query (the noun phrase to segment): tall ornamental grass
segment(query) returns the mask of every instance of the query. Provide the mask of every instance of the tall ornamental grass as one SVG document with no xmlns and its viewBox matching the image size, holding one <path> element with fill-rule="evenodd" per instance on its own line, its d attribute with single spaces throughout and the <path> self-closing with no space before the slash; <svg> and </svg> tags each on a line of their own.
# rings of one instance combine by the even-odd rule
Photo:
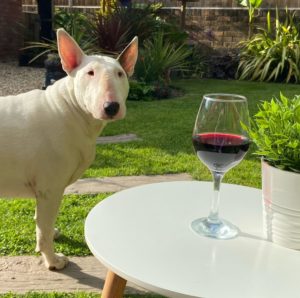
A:
<svg viewBox="0 0 300 298">
<path fill-rule="evenodd" d="M 237 77 L 242 80 L 270 81 L 291 82 L 298 83 L 300 80 L 300 51 L 299 28 L 296 24 L 295 19 L 295 14 L 286 11 L 286 17 L 283 23 L 280 22 L 279 17 L 278 10 L 276 10 L 275 26 L 272 28 L 270 17 L 270 13 L 267 14 L 267 28 L 258 28 L 259 32 L 251 37 L 247 40 L 241 43 L 242 47 L 240 54 L 240 60 L 237 72 Z"/>
</svg>

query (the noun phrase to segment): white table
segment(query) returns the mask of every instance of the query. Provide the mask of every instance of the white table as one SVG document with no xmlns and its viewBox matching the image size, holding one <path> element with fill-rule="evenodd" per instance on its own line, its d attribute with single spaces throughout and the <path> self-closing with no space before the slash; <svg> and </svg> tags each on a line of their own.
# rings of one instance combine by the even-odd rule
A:
<svg viewBox="0 0 300 298">
<path fill-rule="evenodd" d="M 171 182 L 146 185 L 125 190 L 111 196 L 94 207 L 88 215 L 85 226 L 86 241 L 93 254 L 110 270 L 104 289 L 102 297 L 121 298 L 127 279 L 145 288 L 168 297 L 242 298 L 288 298 L 300 297 L 300 252 L 281 247 L 265 240 L 262 231 L 261 191 L 253 188 L 227 184 L 221 186 L 221 198 L 220 215 L 229 220 L 240 228 L 241 232 L 239 237 L 229 240 L 218 240 L 200 236 L 191 230 L 190 224 L 194 219 L 208 214 L 211 200 L 212 182 Z"/>
</svg>

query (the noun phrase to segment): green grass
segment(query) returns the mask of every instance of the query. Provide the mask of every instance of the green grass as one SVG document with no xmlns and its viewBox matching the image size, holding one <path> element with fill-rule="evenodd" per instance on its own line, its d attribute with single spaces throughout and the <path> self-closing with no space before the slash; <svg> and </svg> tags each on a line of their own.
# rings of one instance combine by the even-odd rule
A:
<svg viewBox="0 0 300 298">
<path fill-rule="evenodd" d="M 257 104 L 260 100 L 269 99 L 273 96 L 278 96 L 280 90 L 289 97 L 300 93 L 300 87 L 296 85 L 214 80 L 189 80 L 176 82 L 177 86 L 185 89 L 186 93 L 184 97 L 168 100 L 145 102 L 128 102 L 128 114 L 125 120 L 119 121 L 108 125 L 103 135 L 112 135 L 126 133 L 135 133 L 143 140 L 128 143 L 97 146 L 97 157 L 91 168 L 85 172 L 85 177 L 154 174 L 179 173 L 185 172 L 200 180 L 211 180 L 210 173 L 195 156 L 191 142 L 191 135 L 197 111 L 203 94 L 213 92 L 239 93 L 247 96 L 249 100 L 250 113 L 254 114 L 257 109 Z M 0 200 L 0 255 L 15 255 L 34 254 L 35 240 L 35 224 L 33 219 L 35 203 L 33 200 L 18 199 L 14 200 Z M 90 254 L 84 240 L 83 226 L 86 216 L 91 208 L 98 202 L 105 198 L 108 194 L 94 195 L 65 196 L 56 225 L 62 230 L 62 235 L 56 243 L 56 250 L 68 255 L 84 256 Z M 249 153 L 241 163 L 226 174 L 224 181 L 230 183 L 259 187 L 261 186 L 260 161 Z M 18 225 L 18 230 L 14 229 Z"/>
<path fill-rule="evenodd" d="M 16 199 L 10 200 L 0 199 L 0 256 L 9 255 L 19 255 L 34 254 L 35 246 L 35 223 L 33 219 L 35 206 L 35 201 L 28 199 Z M 84 222 L 88 213 L 94 206 L 109 194 L 100 194 L 98 195 L 71 195 L 65 196 L 59 214 L 56 226 L 61 230 L 62 234 L 55 242 L 55 250 L 68 255 L 85 256 L 91 254 L 85 243 L 84 236 Z"/>
<path fill-rule="evenodd" d="M 149 102 L 128 102 L 128 112 L 125 120 L 109 124 L 104 130 L 103 135 L 113 135 L 127 133 L 136 133 L 143 141 L 122 144 L 106 145 L 97 145 L 97 158 L 92 166 L 85 172 L 84 177 L 129 175 L 179 173 L 185 172 L 200 180 L 210 180 L 211 176 L 205 166 L 200 163 L 194 153 L 191 142 L 191 135 L 195 119 L 202 96 L 206 93 L 218 92 L 243 94 L 248 97 L 251 116 L 257 111 L 257 103 L 262 100 L 269 99 L 273 96 L 278 96 L 281 91 L 288 96 L 300 93 L 300 85 L 263 83 L 239 81 L 211 80 L 183 80 L 174 83 L 185 90 L 185 96 L 174 99 Z M 224 182 L 233 183 L 256 187 L 260 187 L 260 170 L 259 161 L 250 153 L 241 164 L 226 174 Z"/>
</svg>

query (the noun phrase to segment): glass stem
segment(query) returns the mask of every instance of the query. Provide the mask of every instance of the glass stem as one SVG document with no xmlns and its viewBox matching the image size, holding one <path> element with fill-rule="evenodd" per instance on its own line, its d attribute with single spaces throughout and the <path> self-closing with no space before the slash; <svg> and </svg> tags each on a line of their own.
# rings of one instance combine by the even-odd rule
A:
<svg viewBox="0 0 300 298">
<path fill-rule="evenodd" d="M 225 173 L 212 171 L 213 179 L 213 198 L 211 206 L 211 209 L 208 217 L 208 221 L 216 224 L 220 222 L 219 216 L 219 212 L 220 192 L 220 187 L 222 179 Z"/>
</svg>

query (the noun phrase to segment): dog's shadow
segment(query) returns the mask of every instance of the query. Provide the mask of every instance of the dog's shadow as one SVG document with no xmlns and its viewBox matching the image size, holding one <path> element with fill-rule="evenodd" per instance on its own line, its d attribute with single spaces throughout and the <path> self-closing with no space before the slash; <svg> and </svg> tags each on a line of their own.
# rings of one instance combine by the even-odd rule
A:
<svg viewBox="0 0 300 298">
<path fill-rule="evenodd" d="M 90 288 L 97 289 L 100 291 L 98 292 L 102 291 L 103 287 L 104 287 L 105 279 L 98 276 L 89 274 L 83 271 L 81 267 L 76 263 L 72 261 L 70 261 L 66 268 L 58 272 L 61 274 L 67 275 L 69 277 L 77 281 L 78 284 L 84 285 Z M 144 295 L 149 292 L 148 291 L 138 287 L 131 287 L 133 286 L 127 284 L 126 287 L 124 294 L 131 294 Z M 103 275 L 101 271 L 100 273 L 98 272 L 102 270 L 100 268 L 104 266 L 99 262 L 99 269 L 95 270 L 95 274 Z M 106 273 L 106 268 L 105 271 Z M 104 269 L 103 272 L 104 274 Z"/>
<path fill-rule="evenodd" d="M 99 261 L 99 269 L 95 266 L 91 267 L 91 263 L 84 261 L 84 257 L 69 257 L 70 260 L 67 266 L 62 270 L 56 272 L 62 274 L 63 274 L 77 281 L 77 283 L 101 290 L 104 285 L 106 271 Z M 85 243 L 71 238 L 62 234 L 54 241 L 59 244 L 64 244 L 72 247 L 78 249 L 83 248 L 87 248 Z M 85 272 L 86 268 L 90 271 L 95 267 L 95 275 Z M 96 276 L 101 274 L 101 277 Z M 96 264 L 97 266 L 97 262 L 92 262 Z M 81 267 L 81 261 L 83 262 Z M 103 270 L 100 269 L 103 268 Z"/>
<path fill-rule="evenodd" d="M 98 277 L 95 275 L 89 274 L 83 271 L 83 270 L 78 264 L 71 260 L 68 264 L 63 270 L 59 271 L 58 272 L 58 273 L 66 275 L 71 278 L 75 280 L 80 284 L 85 285 L 92 288 L 99 289 L 99 291 L 103 289 L 104 283 L 105 282 L 104 278 Z M 101 265 L 99 262 L 99 267 L 101 267 Z M 96 273 L 100 272 L 98 271 L 98 269 Z"/>
</svg>

